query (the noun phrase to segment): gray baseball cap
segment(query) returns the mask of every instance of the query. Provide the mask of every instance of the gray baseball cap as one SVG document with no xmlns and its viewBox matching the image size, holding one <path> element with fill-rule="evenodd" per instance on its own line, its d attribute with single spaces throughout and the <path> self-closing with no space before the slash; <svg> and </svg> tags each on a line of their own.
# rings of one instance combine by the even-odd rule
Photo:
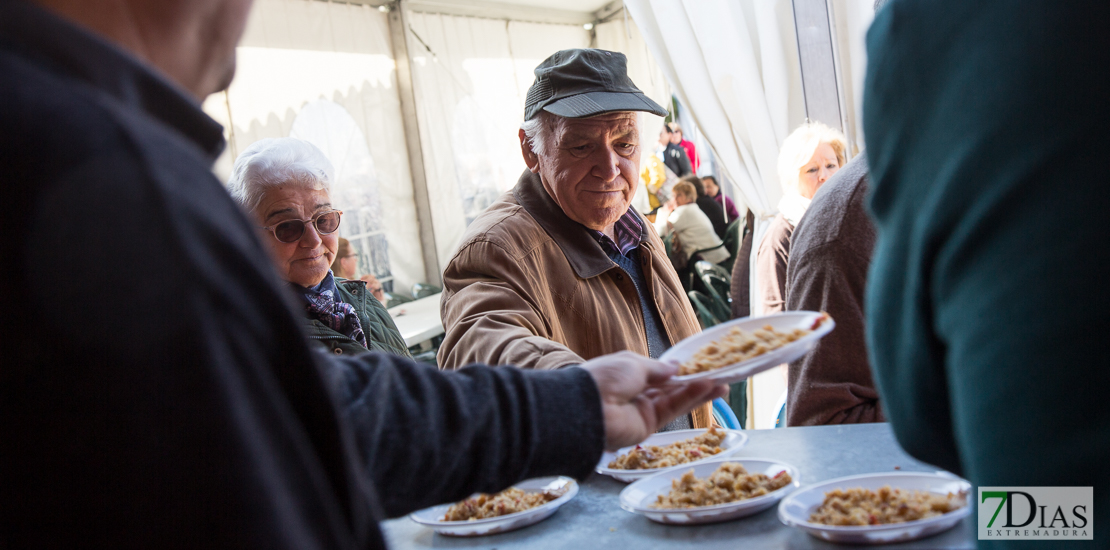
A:
<svg viewBox="0 0 1110 550">
<path fill-rule="evenodd" d="M 557 52 L 542 62 L 535 70 L 536 79 L 527 94 L 525 106 L 525 120 L 531 120 L 542 110 L 567 118 L 582 118 L 609 112 L 628 111 L 644 111 L 665 117 L 669 112 L 644 94 L 627 75 L 627 57 L 622 53 L 596 49 L 571 49 Z"/>
</svg>

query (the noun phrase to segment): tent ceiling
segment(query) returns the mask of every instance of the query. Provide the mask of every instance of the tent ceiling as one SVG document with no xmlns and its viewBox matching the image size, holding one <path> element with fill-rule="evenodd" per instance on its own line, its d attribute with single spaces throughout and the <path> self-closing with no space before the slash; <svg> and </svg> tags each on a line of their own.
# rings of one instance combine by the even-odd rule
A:
<svg viewBox="0 0 1110 550">
<path fill-rule="evenodd" d="M 622 0 L 400 0 L 410 11 L 525 21 L 570 24 L 581 24 L 593 22 L 610 15 L 622 7 Z M 377 6 L 396 2 L 388 0 L 345 0 L 349 3 Z"/>
</svg>

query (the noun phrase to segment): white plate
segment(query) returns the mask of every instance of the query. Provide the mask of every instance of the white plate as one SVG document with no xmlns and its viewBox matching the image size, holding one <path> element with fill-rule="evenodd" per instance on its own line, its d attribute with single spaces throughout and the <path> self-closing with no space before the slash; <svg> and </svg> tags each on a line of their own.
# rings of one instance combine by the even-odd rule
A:
<svg viewBox="0 0 1110 550">
<path fill-rule="evenodd" d="M 527 493 L 541 492 L 545 490 L 566 490 L 563 495 L 552 501 L 531 509 L 502 516 L 470 521 L 441 521 L 447 510 L 453 503 L 440 505 L 415 512 L 409 516 L 412 521 L 432 527 L 435 532 L 445 535 L 466 537 L 488 535 L 510 531 L 540 522 L 555 513 L 559 507 L 571 500 L 578 493 L 578 484 L 571 478 L 562 476 L 531 479 L 515 484 L 515 487 Z"/>
<path fill-rule="evenodd" d="M 947 472 L 906 472 L 878 473 L 843 477 L 804 487 L 791 495 L 780 504 L 778 513 L 781 523 L 802 529 L 811 535 L 831 542 L 857 544 L 882 544 L 914 540 L 935 534 L 952 528 L 972 512 L 969 505 L 937 517 L 903 523 L 867 526 L 832 526 L 808 522 L 810 515 L 823 503 L 826 492 L 838 489 L 862 488 L 876 490 L 887 485 L 897 489 L 925 491 L 937 494 L 970 494 L 971 483 Z"/>
<path fill-rule="evenodd" d="M 762 473 L 770 477 L 785 471 L 792 477 L 792 483 L 769 494 L 729 503 L 689 509 L 659 509 L 649 506 L 657 501 L 657 496 L 668 494 L 672 487 L 672 480 L 679 478 L 692 468 L 677 467 L 638 481 L 625 488 L 620 494 L 621 507 L 625 510 L 643 515 L 652 521 L 668 524 L 697 524 L 721 522 L 752 515 L 772 507 L 799 485 L 797 469 L 792 466 L 775 460 L 755 458 L 732 458 L 701 462 L 691 466 L 698 478 L 705 478 L 726 462 L 740 463 L 751 473 Z"/>
<path fill-rule="evenodd" d="M 815 322 L 822 317 L 823 313 L 808 311 L 792 311 L 763 317 L 750 317 L 729 321 L 712 327 L 700 333 L 682 340 L 661 355 L 660 360 L 683 363 L 690 359 L 696 352 L 706 345 L 725 336 L 735 326 L 750 333 L 769 325 L 778 331 L 785 331 L 801 328 L 810 330 Z M 701 379 L 708 379 L 720 384 L 726 384 L 742 380 L 778 365 L 798 359 L 813 349 L 819 339 L 826 335 L 835 327 L 835 322 L 829 317 L 810 334 L 772 351 L 735 364 L 717 369 L 684 376 L 675 376 L 672 381 L 689 381 Z"/>
<path fill-rule="evenodd" d="M 722 452 L 699 460 L 671 467 L 635 470 L 613 469 L 608 468 L 608 464 L 618 457 L 633 450 L 634 446 L 627 447 L 620 449 L 616 452 L 605 452 L 596 468 L 597 472 L 624 482 L 632 482 L 673 468 L 690 466 L 706 460 L 712 460 L 730 455 L 736 452 L 747 442 L 748 436 L 741 431 L 718 428 L 726 433 L 726 437 L 721 443 Z M 640 446 L 664 446 L 679 441 L 693 438 L 706 432 L 705 428 L 657 433 L 647 438 Z"/>
</svg>

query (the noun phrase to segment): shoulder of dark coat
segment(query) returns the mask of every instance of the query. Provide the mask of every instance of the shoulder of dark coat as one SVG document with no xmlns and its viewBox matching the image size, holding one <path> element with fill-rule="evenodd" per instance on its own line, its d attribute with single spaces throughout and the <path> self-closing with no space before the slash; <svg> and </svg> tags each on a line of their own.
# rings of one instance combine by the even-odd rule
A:
<svg viewBox="0 0 1110 550">
<path fill-rule="evenodd" d="M 820 189 L 794 231 L 791 241 L 792 254 L 799 254 L 820 246 L 838 242 L 849 248 L 862 247 L 870 249 L 874 242 L 874 227 L 866 208 L 869 178 L 865 159 L 862 154 L 851 161 Z"/>
</svg>

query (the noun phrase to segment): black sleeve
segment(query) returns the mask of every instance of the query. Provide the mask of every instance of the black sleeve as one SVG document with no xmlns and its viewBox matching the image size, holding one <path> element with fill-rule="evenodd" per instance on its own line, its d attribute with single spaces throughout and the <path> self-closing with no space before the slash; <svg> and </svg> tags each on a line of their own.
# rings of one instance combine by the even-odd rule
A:
<svg viewBox="0 0 1110 550">
<path fill-rule="evenodd" d="M 476 491 L 493 492 L 530 477 L 560 474 L 584 479 L 598 462 L 605 442 L 598 389 L 589 373 L 576 367 L 550 371 L 535 371 L 506 367 L 469 366 L 459 371 L 439 371 L 431 366 L 377 352 L 340 359 L 321 354 L 355 434 L 356 441 L 387 516 L 394 517 L 435 504 L 461 499 Z"/>
</svg>

